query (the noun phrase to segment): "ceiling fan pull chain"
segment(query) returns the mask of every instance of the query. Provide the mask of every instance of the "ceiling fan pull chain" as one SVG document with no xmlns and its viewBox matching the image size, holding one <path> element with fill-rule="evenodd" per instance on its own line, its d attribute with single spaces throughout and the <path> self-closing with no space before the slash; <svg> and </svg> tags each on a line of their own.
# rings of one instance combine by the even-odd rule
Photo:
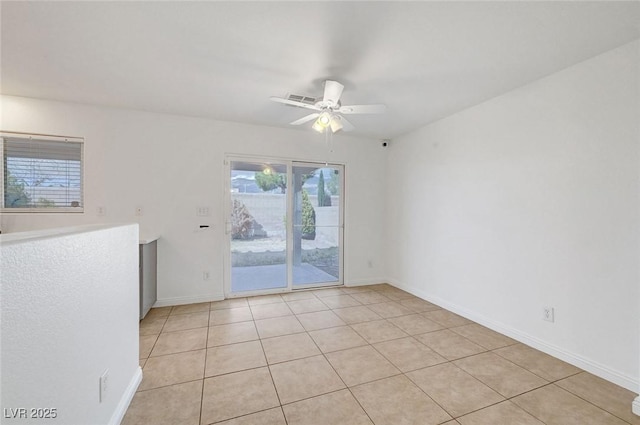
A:
<svg viewBox="0 0 640 425">
<path fill-rule="evenodd" d="M 326 128 L 324 132 L 325 134 L 325 139 L 327 147 L 327 159 L 324 165 L 328 165 L 330 158 L 331 160 L 331 155 L 333 152 L 332 136 L 332 132 L 330 128 Z"/>
</svg>

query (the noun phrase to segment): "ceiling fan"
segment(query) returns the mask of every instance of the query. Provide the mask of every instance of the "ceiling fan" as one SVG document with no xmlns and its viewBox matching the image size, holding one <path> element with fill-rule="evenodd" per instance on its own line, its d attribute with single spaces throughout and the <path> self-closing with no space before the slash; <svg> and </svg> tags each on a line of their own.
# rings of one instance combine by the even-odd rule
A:
<svg viewBox="0 0 640 425">
<path fill-rule="evenodd" d="M 324 94 L 322 99 L 290 94 L 287 98 L 271 96 L 270 100 L 288 105 L 317 111 L 301 118 L 290 123 L 292 125 L 300 125 L 315 119 L 312 128 L 318 132 L 322 132 L 329 128 L 333 134 L 339 130 L 350 131 L 356 128 L 342 115 L 355 114 L 371 114 L 384 113 L 386 110 L 386 106 L 382 104 L 356 105 L 342 105 L 340 101 L 344 86 L 337 81 L 327 80 L 324 85 Z"/>
</svg>

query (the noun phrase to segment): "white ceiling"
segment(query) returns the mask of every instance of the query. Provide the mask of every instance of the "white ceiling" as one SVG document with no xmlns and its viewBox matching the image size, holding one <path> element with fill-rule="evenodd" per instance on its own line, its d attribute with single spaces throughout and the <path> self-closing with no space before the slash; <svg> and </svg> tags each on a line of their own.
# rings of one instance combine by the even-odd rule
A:
<svg viewBox="0 0 640 425">
<path fill-rule="evenodd" d="M 356 135 L 377 138 L 392 138 L 616 47 L 640 37 L 640 2 L 625 2 L 263 2 L 1 2 L 1 92 L 5 94 L 95 104 L 283 127 L 309 112 L 269 101 L 269 96 L 284 96 L 288 93 L 320 96 L 324 79 L 336 79 L 344 84 L 343 104 L 385 103 L 389 110 L 384 116 L 350 116 Z"/>
</svg>

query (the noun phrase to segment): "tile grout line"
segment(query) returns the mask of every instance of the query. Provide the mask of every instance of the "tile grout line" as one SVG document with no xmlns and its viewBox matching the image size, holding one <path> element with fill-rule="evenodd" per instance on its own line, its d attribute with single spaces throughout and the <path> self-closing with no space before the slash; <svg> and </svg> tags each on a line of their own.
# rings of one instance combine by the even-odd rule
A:
<svg viewBox="0 0 640 425">
<path fill-rule="evenodd" d="M 193 379 L 180 382 L 176 382 L 171 384 L 163 385 L 156 387 L 136 391 L 136 393 L 144 393 L 160 389 L 168 388 L 171 387 L 185 384 L 195 382 L 202 381 L 204 380 L 199 378 L 197 379 Z"/>
<path fill-rule="evenodd" d="M 417 384 L 408 376 L 407 372 L 402 372 L 402 375 L 407 379 L 421 391 L 439 407 L 445 412 L 454 420 L 457 418 L 447 409 L 432 397 L 421 387 Z M 445 362 L 434 365 L 435 366 L 441 365 L 452 362 L 445 358 Z M 422 370 L 427 368 L 421 368 L 415 370 Z M 428 345 L 427 347 L 431 349 Z M 433 351 L 437 353 L 434 349 Z M 429 366 L 428 368 L 433 366 Z"/>
<path fill-rule="evenodd" d="M 358 404 L 362 410 L 370 420 L 372 424 L 376 424 L 375 423 L 359 400 L 351 390 L 342 377 L 335 368 L 326 355 L 320 348 L 317 344 L 315 340 L 307 332 L 308 336 L 313 342 L 316 346 L 325 360 L 329 365 L 338 378 L 340 379 L 345 388 L 344 389 L 347 389 L 353 398 Z M 342 391 L 342 389 L 334 391 Z"/>
<path fill-rule="evenodd" d="M 250 307 L 251 315 L 253 319 L 253 323 L 259 338 L 258 340 L 260 344 L 262 351 L 263 356 L 265 360 L 267 370 L 268 370 L 272 385 L 277 398 L 280 409 L 285 420 L 285 424 L 288 424 L 284 411 L 282 407 L 282 402 L 280 398 L 277 387 L 273 378 L 272 372 L 269 363 L 268 358 L 265 351 L 262 339 L 258 333 L 256 324 L 255 323 L 255 317 L 253 316 L 253 312 Z M 283 299 L 283 301 L 286 306 L 286 302 Z"/>
<path fill-rule="evenodd" d="M 392 375 L 395 376 L 402 376 L 406 379 L 419 390 L 424 394 L 439 407 L 445 412 L 453 419 L 455 420 L 454 415 L 446 409 L 439 403 L 434 399 L 424 390 L 411 379 L 407 374 L 411 372 L 428 368 L 434 366 L 445 364 L 449 361 L 440 355 L 445 361 L 445 362 L 435 364 L 424 368 L 420 368 L 407 372 L 405 372 L 398 367 L 372 344 L 370 344 L 375 351 L 377 352 L 390 363 L 392 364 L 401 372 L 400 375 Z M 437 353 L 429 347 L 417 340 L 411 336 L 414 340 L 420 344 L 424 345 L 435 353 L 439 355 L 438 353 Z M 370 382 L 378 381 L 386 378 L 381 378 Z"/>
<path fill-rule="evenodd" d="M 546 381 L 549 383 L 554 383 L 567 378 L 579 374 L 585 371 L 581 370 L 579 372 L 568 375 L 566 377 L 555 379 L 550 380 L 521 365 L 495 351 L 499 350 L 517 345 L 518 343 L 515 344 L 511 344 L 503 347 L 498 347 L 486 352 L 491 353 L 496 355 L 519 368 L 524 370 L 532 374 L 537 377 Z"/>
<path fill-rule="evenodd" d="M 265 360 L 266 366 L 259 366 L 251 368 L 243 369 L 239 371 L 228 372 L 223 374 L 214 375 L 214 377 L 229 375 L 234 373 L 260 369 L 265 367 L 269 370 L 270 378 L 278 399 L 278 403 L 281 410 L 282 409 L 282 405 L 273 380 L 264 349 L 264 347 L 260 338 L 258 338 L 257 342 L 260 342 L 261 347 L 263 356 Z M 258 413 L 276 408 L 277 407 L 271 407 L 266 409 L 262 409 L 255 412 L 251 412 L 246 414 L 224 419 L 221 421 L 214 422 L 209 425 L 226 421 Z M 253 313 L 250 307 L 248 305 L 252 319 L 247 321 L 239 322 L 233 322 L 227 324 L 238 323 L 242 323 L 249 322 L 253 323 L 255 329 L 255 320 L 253 317 Z M 224 344 L 223 346 L 234 345 L 239 343 Z M 257 341 L 255 340 L 251 340 L 249 341 L 244 341 L 240 343 Z M 203 406 L 201 404 L 201 416 Z M 222 326 L 220 325 L 213 325 L 216 326 Z M 200 423 L 203 421 L 200 419 Z M 257 335 L 257 328 L 256 333 Z M 206 357 L 205 362 L 206 364 Z M 208 346 L 208 340 L 207 343 Z M 205 369 L 206 372 L 206 366 Z M 286 417 L 285 420 L 286 423 Z"/>
<path fill-rule="evenodd" d="M 203 371 L 202 388 L 201 393 L 199 414 L 199 418 L 198 425 L 202 424 L 202 419 L 204 404 L 204 394 L 206 374 L 207 363 L 208 353 L 209 353 L 208 348 L 209 330 L 211 326 L 211 302 L 209 305 L 208 324 L 206 333 L 205 344 L 205 355 Z"/>
<path fill-rule="evenodd" d="M 476 377 L 455 364 L 454 362 L 463 359 L 472 357 L 489 352 L 488 350 L 482 352 L 469 355 L 451 360 L 444 358 L 448 361 L 445 363 L 441 363 L 440 365 L 447 363 L 454 367 L 455 367 L 465 374 L 469 376 L 478 382 L 482 385 L 485 386 L 503 398 L 501 401 L 494 403 L 488 405 L 470 412 L 466 412 L 465 414 L 456 416 L 451 413 L 445 409 L 450 416 L 456 420 L 461 417 L 476 411 L 482 410 L 488 407 L 490 407 L 503 402 L 509 399 L 498 391 L 480 380 Z M 423 390 L 420 386 L 416 384 L 425 394 L 430 395 Z M 463 339 L 468 339 L 464 337 L 460 335 Z M 406 377 L 413 382 L 408 376 Z M 424 344 L 430 348 L 427 344 Z M 433 350 L 437 353 L 435 349 Z M 440 355 L 443 357 L 445 356 Z M 480 347 L 483 348 L 485 347 Z"/>
<path fill-rule="evenodd" d="M 570 390 L 560 386 L 556 383 L 586 372 L 587 371 L 581 369 L 577 372 L 573 373 L 561 378 L 550 380 L 514 362 L 510 359 L 501 355 L 495 351 L 523 343 L 515 342 L 517 343 L 497 348 L 486 352 L 492 353 L 521 369 L 522 369 L 547 382 L 546 384 L 529 390 L 506 399 L 509 400 L 527 393 L 532 392 L 550 385 L 554 385 L 560 389 L 565 391 L 575 396 L 599 409 L 604 411 L 617 418 L 627 423 L 627 421 L 617 415 L 617 414 L 597 405 L 593 402 Z M 559 360 L 552 356 L 549 356 L 554 359 Z M 536 416 L 530 413 L 534 417 Z"/>
<path fill-rule="evenodd" d="M 555 385 L 558 389 L 563 390 L 576 397 L 590 404 L 598 409 L 603 411 L 616 418 L 630 425 L 630 423 L 613 412 L 610 411 L 605 408 L 601 407 L 597 405 L 593 402 L 569 390 L 557 385 L 557 382 L 577 375 L 583 373 L 589 373 L 583 370 L 575 374 L 571 375 L 566 378 L 563 378 L 549 383 L 549 385 Z M 530 391 L 534 391 L 539 388 L 534 389 Z"/>
</svg>

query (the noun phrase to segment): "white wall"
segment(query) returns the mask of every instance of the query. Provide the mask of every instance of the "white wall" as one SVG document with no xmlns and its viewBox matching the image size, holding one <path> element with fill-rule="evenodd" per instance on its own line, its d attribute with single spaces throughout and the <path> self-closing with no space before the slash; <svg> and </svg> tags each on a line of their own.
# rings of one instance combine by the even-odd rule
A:
<svg viewBox="0 0 640 425">
<path fill-rule="evenodd" d="M 639 371 L 639 248 L 640 42 L 636 41 L 442 120 L 395 140 L 388 156 L 389 238 L 389 275 L 392 282 L 624 386 L 637 392 Z M 555 307 L 555 324 L 542 321 L 542 306 Z"/>
<path fill-rule="evenodd" d="M 141 379 L 138 357 L 138 231 L 137 224 L 110 228 L 71 228 L 0 236 L 1 288 L 0 304 L 2 316 L 1 352 L 2 424 L 62 423 L 72 425 L 114 425 L 119 423 Z M 27 410 L 27 418 L 6 419 L 6 410 L 20 408 L 56 408 L 57 419 L 30 418 L 31 412 Z M 102 404 L 99 399 L 99 377 L 109 369 L 107 395 Z"/>
<path fill-rule="evenodd" d="M 4 214 L 1 221 L 3 233 L 84 223 L 117 222 L 138 222 L 143 235 L 161 235 L 158 245 L 158 299 L 164 305 L 218 299 L 223 296 L 224 212 L 224 157 L 226 153 L 259 156 L 273 156 L 305 160 L 332 161 L 345 164 L 346 193 L 345 212 L 345 284 L 379 283 L 385 276 L 384 229 L 384 201 L 378 188 L 384 188 L 386 151 L 376 141 L 339 135 L 334 138 L 334 153 L 329 157 L 323 136 L 309 130 L 291 130 L 121 109 L 97 107 L 7 96 L 1 98 L 2 111 L 1 130 L 64 135 L 85 137 L 85 211 L 84 215 L 62 214 Z M 196 216 L 196 206 L 210 206 L 213 215 L 209 219 Z M 199 224 L 212 224 L 211 231 L 193 232 Z M 106 217 L 97 217 L 97 206 L 106 206 Z M 135 206 L 142 206 L 144 215 L 140 217 L 134 215 Z M 211 280 L 203 281 L 204 270 L 211 272 Z M 374 267 L 368 268 L 368 260 L 372 261 Z"/>
</svg>

